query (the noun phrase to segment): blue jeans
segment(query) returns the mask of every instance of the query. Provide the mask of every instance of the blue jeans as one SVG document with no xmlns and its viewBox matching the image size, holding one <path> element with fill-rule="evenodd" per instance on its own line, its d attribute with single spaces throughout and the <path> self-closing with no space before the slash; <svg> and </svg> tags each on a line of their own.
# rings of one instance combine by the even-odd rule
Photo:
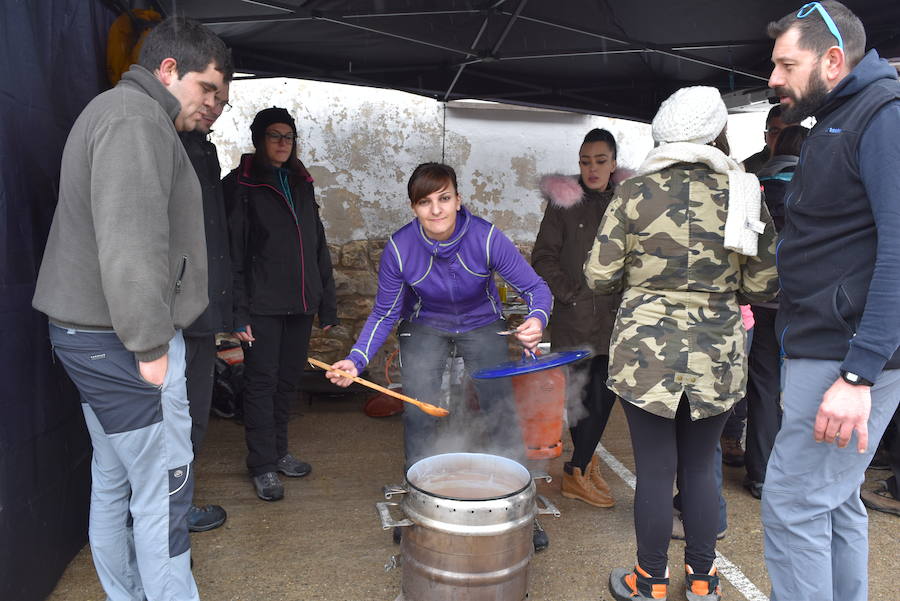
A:
<svg viewBox="0 0 900 601">
<path fill-rule="evenodd" d="M 423 458 L 445 452 L 488 452 L 524 462 L 525 449 L 515 410 L 511 380 L 507 378 L 488 380 L 472 380 L 481 411 L 474 413 L 467 410 L 465 398 L 451 398 L 450 415 L 443 418 L 431 417 L 413 406 L 407 406 L 403 412 L 406 468 Z M 407 321 L 401 323 L 397 331 L 400 343 L 402 379 L 404 394 L 435 405 L 442 396 L 441 381 L 449 358 L 454 355 L 463 358 L 467 374 L 511 360 L 506 337 L 496 333 L 506 329 L 506 322 L 502 320 L 462 333 L 449 332 Z"/>
</svg>

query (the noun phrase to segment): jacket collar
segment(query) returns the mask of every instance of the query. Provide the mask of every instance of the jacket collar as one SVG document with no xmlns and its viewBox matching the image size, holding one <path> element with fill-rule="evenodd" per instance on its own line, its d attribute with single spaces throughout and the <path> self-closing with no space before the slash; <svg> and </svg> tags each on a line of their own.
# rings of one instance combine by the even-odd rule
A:
<svg viewBox="0 0 900 601">
<path fill-rule="evenodd" d="M 241 158 L 238 169 L 239 180 L 256 180 L 262 183 L 277 184 L 276 171 L 273 166 L 262 161 L 256 153 L 244 153 Z M 297 177 L 311 183 L 314 181 L 303 163 L 298 159 L 293 166 L 286 166 L 290 173 L 292 178 Z"/>
<path fill-rule="evenodd" d="M 156 76 L 144 67 L 135 64 L 123 75 L 117 86 L 122 85 L 128 87 L 133 87 L 137 88 L 158 102 L 173 122 L 178 115 L 181 109 L 180 103 L 176 97 L 170 93 L 162 83 L 158 80 Z"/>
<path fill-rule="evenodd" d="M 881 79 L 897 80 L 897 71 L 885 60 L 879 56 L 876 50 L 873 49 L 866 53 L 860 63 L 828 93 L 821 107 L 814 113 L 818 120 L 834 110 L 851 97 L 870 85 Z"/>
<path fill-rule="evenodd" d="M 417 237 L 421 243 L 425 246 L 429 253 L 440 258 L 446 258 L 451 256 L 457 252 L 469 228 L 473 216 L 463 204 L 457 214 L 456 224 L 453 235 L 447 240 L 441 241 L 437 241 L 433 240 L 426 235 L 421 225 L 417 219 L 412 220 L 417 232 Z"/>
</svg>

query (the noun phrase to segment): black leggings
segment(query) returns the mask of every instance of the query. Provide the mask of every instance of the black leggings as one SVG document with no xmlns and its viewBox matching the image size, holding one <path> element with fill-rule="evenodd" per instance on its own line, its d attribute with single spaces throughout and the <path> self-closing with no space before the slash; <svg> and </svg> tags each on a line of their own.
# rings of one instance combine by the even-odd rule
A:
<svg viewBox="0 0 900 601">
<path fill-rule="evenodd" d="M 672 530 L 672 491 L 677 469 L 682 488 L 682 518 L 686 534 L 685 563 L 691 566 L 695 573 L 706 573 L 711 569 L 715 554 L 719 498 L 714 469 L 715 450 L 729 412 L 692 422 L 687 398 L 682 397 L 674 420 L 649 413 L 627 401 L 622 402 L 629 425 L 636 468 L 637 482 L 634 504 L 634 519 L 639 566 L 655 577 L 664 576 L 668 562 L 667 553 Z"/>
<path fill-rule="evenodd" d="M 604 431 L 617 397 L 607 388 L 606 383 L 608 376 L 608 366 L 609 356 L 601 355 L 592 358 L 587 368 L 589 372 L 588 381 L 582 392 L 582 404 L 588 413 L 570 428 L 570 432 L 574 447 L 571 461 L 571 465 L 584 471 L 590 462 Z"/>
</svg>

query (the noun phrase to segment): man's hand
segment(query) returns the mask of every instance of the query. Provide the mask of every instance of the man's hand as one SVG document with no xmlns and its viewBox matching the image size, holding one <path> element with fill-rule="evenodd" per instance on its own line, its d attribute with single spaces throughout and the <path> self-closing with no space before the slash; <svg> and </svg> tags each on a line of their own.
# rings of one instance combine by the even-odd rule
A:
<svg viewBox="0 0 900 601">
<path fill-rule="evenodd" d="M 150 362 L 138 362 L 139 370 L 141 377 L 146 381 L 156 386 L 162 386 L 164 382 L 167 371 L 168 363 L 168 357 L 166 354 Z"/>
<path fill-rule="evenodd" d="M 857 449 L 860 454 L 867 450 L 868 440 L 867 423 L 871 408 L 871 394 L 870 387 L 852 385 L 839 378 L 825 393 L 816 416 L 814 427 L 814 437 L 817 442 L 836 442 L 839 449 L 847 446 L 854 430 L 857 430 L 858 445 Z"/>
</svg>

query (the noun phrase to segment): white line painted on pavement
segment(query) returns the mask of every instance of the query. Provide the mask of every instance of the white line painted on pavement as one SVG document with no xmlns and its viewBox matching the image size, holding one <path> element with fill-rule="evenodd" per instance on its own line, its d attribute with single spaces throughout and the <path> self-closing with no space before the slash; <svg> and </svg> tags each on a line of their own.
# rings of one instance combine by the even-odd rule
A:
<svg viewBox="0 0 900 601">
<path fill-rule="evenodd" d="M 716 554 L 717 560 L 716 564 L 719 571 L 748 601 L 769 601 L 769 598 L 754 585 L 735 564 L 717 550 Z M 597 448 L 597 453 L 610 468 L 632 489 L 636 489 L 636 478 L 634 474 L 606 449 L 603 445 L 599 444 Z"/>
</svg>

